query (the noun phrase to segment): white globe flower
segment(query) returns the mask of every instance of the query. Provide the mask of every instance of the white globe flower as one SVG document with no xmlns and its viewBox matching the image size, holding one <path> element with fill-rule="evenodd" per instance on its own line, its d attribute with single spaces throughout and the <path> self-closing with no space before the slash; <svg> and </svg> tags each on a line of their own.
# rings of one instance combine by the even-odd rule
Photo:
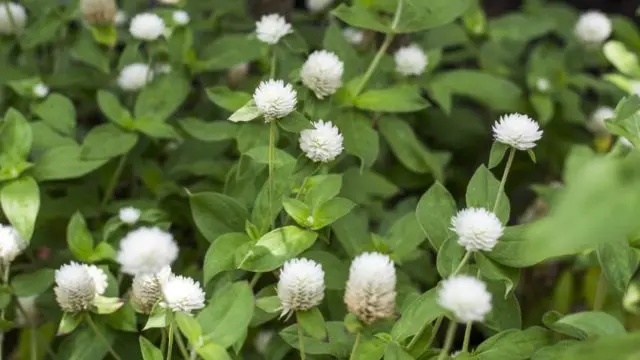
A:
<svg viewBox="0 0 640 360">
<path fill-rule="evenodd" d="M 414 44 L 400 48 L 393 54 L 397 72 L 405 76 L 418 76 L 423 74 L 428 63 L 428 59 L 425 53 L 419 46 Z"/>
<path fill-rule="evenodd" d="M 544 93 L 545 92 L 549 91 L 551 87 L 551 84 L 549 80 L 545 78 L 540 78 L 536 80 L 536 86 L 537 90 Z"/>
<path fill-rule="evenodd" d="M 182 10 L 177 10 L 173 12 L 172 17 L 173 21 L 178 25 L 182 26 L 187 25 L 190 21 L 190 17 L 188 13 L 186 11 Z"/>
<path fill-rule="evenodd" d="M 486 284 L 474 277 L 463 275 L 458 275 L 442 281 L 441 287 L 438 291 L 438 304 L 443 308 L 452 312 L 458 322 L 464 323 L 471 322 L 480 322 L 484 321 L 485 317 L 492 309 L 491 298 L 491 294 L 487 291 Z"/>
<path fill-rule="evenodd" d="M 171 73 L 172 69 L 171 65 L 166 63 L 159 63 L 161 64 L 157 64 L 154 69 L 154 72 L 158 74 L 167 74 Z"/>
<path fill-rule="evenodd" d="M 396 274 L 394 264 L 388 256 L 378 253 L 363 253 L 354 259 L 351 265 L 345 293 L 344 300 L 349 312 L 353 313 L 362 321 L 367 324 L 371 324 L 378 319 L 390 318 L 395 313 L 396 285 Z"/>
<path fill-rule="evenodd" d="M 117 6 L 115 0 L 80 0 L 80 6 L 84 20 L 91 25 L 95 25 L 110 24 L 114 22 L 114 18 L 117 12 Z"/>
<path fill-rule="evenodd" d="M 165 23 L 161 17 L 152 13 L 143 13 L 137 15 L 131 20 L 130 27 L 130 32 L 133 37 L 139 40 L 152 41 L 157 39 L 165 33 Z"/>
<path fill-rule="evenodd" d="M 269 15 L 264 15 L 256 24 L 256 36 L 261 41 L 271 45 L 275 44 L 283 37 L 293 32 L 292 27 L 286 20 L 284 17 L 278 14 L 271 14 Z"/>
<path fill-rule="evenodd" d="M 254 101 L 257 107 L 263 114 L 265 118 L 265 121 L 269 122 L 275 119 L 282 118 L 294 111 L 297 103 L 297 93 L 290 84 L 286 84 L 281 80 L 276 80 L 270 79 L 260 83 L 253 96 Z"/>
<path fill-rule="evenodd" d="M 54 291 L 58 303 L 61 309 L 66 312 L 78 312 L 90 309 L 96 294 L 97 287 L 94 279 L 90 273 L 86 265 L 80 264 L 75 262 L 71 262 L 61 266 L 55 273 L 55 281 L 56 285 Z"/>
<path fill-rule="evenodd" d="M 24 6 L 14 2 L 0 2 L 0 34 L 5 35 L 19 34 L 24 30 L 27 20 L 27 14 Z"/>
<path fill-rule="evenodd" d="M 199 310 L 205 306 L 205 294 L 201 287 L 200 283 L 190 278 L 182 276 L 170 276 L 168 280 L 162 285 L 163 299 L 162 305 L 176 312 L 184 312 L 189 313 L 195 310 Z"/>
<path fill-rule="evenodd" d="M 329 7 L 333 2 L 335 0 L 306 0 L 306 7 L 310 12 L 315 13 L 322 11 Z"/>
<path fill-rule="evenodd" d="M 519 150 L 528 150 L 534 148 L 537 142 L 542 136 L 543 132 L 539 127 L 538 123 L 526 115 L 515 113 L 512 114 L 504 115 L 492 127 L 494 138 L 497 141 L 515 148 Z"/>
<path fill-rule="evenodd" d="M 349 42 L 354 45 L 357 45 L 361 43 L 364 39 L 364 31 L 354 28 L 348 27 L 342 30 L 342 32 L 345 39 Z"/>
<path fill-rule="evenodd" d="M 114 24 L 117 26 L 121 26 L 127 23 L 128 18 L 127 13 L 121 10 L 118 10 L 115 15 L 114 18 Z"/>
<path fill-rule="evenodd" d="M 121 222 L 128 224 L 135 224 L 139 219 L 141 214 L 140 210 L 134 207 L 124 207 L 119 210 L 119 218 Z"/>
<path fill-rule="evenodd" d="M 308 58 L 301 68 L 300 74 L 302 82 L 305 86 L 314 92 L 316 96 L 320 99 L 333 94 L 342 86 L 342 77 L 344 70 L 344 65 L 337 55 L 331 52 L 324 50 L 313 52 Z"/>
<path fill-rule="evenodd" d="M 590 120 L 587 125 L 587 128 L 591 131 L 598 134 L 604 134 L 608 133 L 608 129 L 606 127 L 606 121 L 615 117 L 615 112 L 613 108 L 605 106 L 601 106 L 594 111 L 590 118 Z"/>
<path fill-rule="evenodd" d="M 83 264 L 86 270 L 91 277 L 94 282 L 96 295 L 102 295 L 106 290 L 108 286 L 108 279 L 106 273 L 95 265 L 91 265 Z"/>
<path fill-rule="evenodd" d="M 47 86 L 41 83 L 39 83 L 34 86 L 32 90 L 33 96 L 37 97 L 38 98 L 43 98 L 47 96 L 49 94 L 50 90 Z"/>
<path fill-rule="evenodd" d="M 172 235 L 156 227 L 142 227 L 128 233 L 121 241 L 119 250 L 117 254 L 116 260 L 122 267 L 123 272 L 131 275 L 152 274 L 160 272 L 165 267 L 171 265 L 176 259 L 178 255 L 178 247 Z"/>
<path fill-rule="evenodd" d="M 325 287 L 324 282 L 324 272 L 320 264 L 311 260 L 300 258 L 302 259 L 293 259 L 286 262 L 281 270 L 277 288 L 277 293 L 282 305 L 282 317 L 296 311 L 301 311 L 308 310 L 319 305 L 323 299 Z"/>
<path fill-rule="evenodd" d="M 169 266 L 165 266 L 159 273 L 153 274 L 145 274 L 135 276 L 132 282 L 131 300 L 139 310 L 146 314 L 150 313 L 155 304 L 162 300 L 163 296 L 162 291 L 162 287 L 173 275 Z"/>
<path fill-rule="evenodd" d="M 148 65 L 141 63 L 135 63 L 126 66 L 122 69 L 117 80 L 118 85 L 122 90 L 130 92 L 140 90 L 153 80 L 153 72 Z"/>
<path fill-rule="evenodd" d="M 576 35 L 582 42 L 593 45 L 597 45 L 602 43 L 609 38 L 612 32 L 612 22 L 604 13 L 597 11 L 588 11 L 580 16 L 575 26 L 574 31 Z"/>
<path fill-rule="evenodd" d="M 314 128 L 301 131 L 300 136 L 300 147 L 307 157 L 315 162 L 328 162 L 333 160 L 343 152 L 343 137 L 338 128 L 328 121 L 319 120 L 313 123 Z"/>
<path fill-rule="evenodd" d="M 11 263 L 16 257 L 22 253 L 29 243 L 23 238 L 13 226 L 0 224 L 0 260 L 5 264 Z"/>
<path fill-rule="evenodd" d="M 451 220 L 452 229 L 458 236 L 458 243 L 468 251 L 491 251 L 495 246 L 498 240 L 503 234 L 504 228 L 500 221 L 494 213 L 482 208 L 467 208 L 458 212 Z"/>
</svg>

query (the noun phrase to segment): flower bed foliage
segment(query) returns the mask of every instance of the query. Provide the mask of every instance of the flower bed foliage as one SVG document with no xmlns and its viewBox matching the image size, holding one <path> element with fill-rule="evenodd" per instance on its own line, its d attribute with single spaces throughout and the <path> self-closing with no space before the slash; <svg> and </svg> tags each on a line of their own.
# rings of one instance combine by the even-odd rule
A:
<svg viewBox="0 0 640 360">
<path fill-rule="evenodd" d="M 529 0 L 517 11 L 489 19 L 477 0 L 306 0 L 306 8 L 278 12 L 237 0 L 126 0 L 118 7 L 114 0 L 25 0 L 0 3 L 0 203 L 3 216 L 0 228 L 0 359 L 191 359 L 510 360 L 637 359 L 640 353 L 640 276 L 636 276 L 640 254 L 640 86 L 640 31 L 633 19 L 591 11 L 582 13 L 561 2 Z"/>
</svg>

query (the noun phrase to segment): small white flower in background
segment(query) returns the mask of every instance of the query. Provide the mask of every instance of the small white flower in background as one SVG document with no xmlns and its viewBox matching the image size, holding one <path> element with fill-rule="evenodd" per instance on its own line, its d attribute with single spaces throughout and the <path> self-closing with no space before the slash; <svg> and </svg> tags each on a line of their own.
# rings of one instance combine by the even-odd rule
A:
<svg viewBox="0 0 640 360">
<path fill-rule="evenodd" d="M 156 227 L 141 227 L 130 232 L 121 240 L 119 250 L 117 254 L 116 260 L 122 267 L 122 272 L 132 275 L 153 274 L 160 272 L 165 267 L 171 265 L 176 259 L 178 255 L 178 247 L 172 235 L 171 234 Z"/>
<path fill-rule="evenodd" d="M 0 224 L 0 260 L 5 264 L 11 263 L 17 256 L 21 254 L 28 245 L 27 241 L 23 238 L 13 226 L 9 225 L 4 225 Z"/>
<path fill-rule="evenodd" d="M 286 20 L 284 17 L 278 14 L 263 15 L 260 20 L 256 24 L 256 35 L 259 40 L 268 44 L 275 44 L 283 37 L 293 32 L 292 27 Z"/>
<path fill-rule="evenodd" d="M 335 0 L 306 0 L 306 7 L 310 12 L 315 13 L 322 11 L 329 7 L 333 2 Z"/>
<path fill-rule="evenodd" d="M 270 79 L 260 83 L 253 96 L 254 101 L 257 107 L 263 114 L 265 118 L 265 121 L 269 122 L 275 119 L 282 118 L 294 111 L 297 103 L 297 94 L 291 84 L 287 84 L 283 81 Z"/>
<path fill-rule="evenodd" d="M 485 317 L 492 309 L 491 298 L 491 294 L 487 291 L 486 284 L 474 277 L 463 275 L 458 275 L 442 281 L 441 286 L 438 291 L 438 297 L 437 301 L 440 306 L 445 309 L 452 312 L 458 322 L 462 323 L 471 322 L 480 322 L 484 321 Z"/>
<path fill-rule="evenodd" d="M 329 121 L 325 122 L 322 120 L 312 123 L 314 128 L 301 131 L 300 136 L 300 147 L 307 157 L 315 162 L 328 162 L 333 160 L 343 152 L 343 137 L 338 128 Z"/>
<path fill-rule="evenodd" d="M 632 149 L 636 147 L 634 145 L 631 141 L 625 137 L 619 137 L 618 140 L 622 145 L 626 147 Z"/>
<path fill-rule="evenodd" d="M 88 23 L 92 25 L 110 24 L 114 22 L 114 18 L 117 12 L 117 6 L 115 0 L 81 0 L 80 5 L 84 20 Z"/>
<path fill-rule="evenodd" d="M 118 85 L 122 90 L 132 92 L 142 89 L 147 83 L 152 81 L 154 76 L 152 71 L 147 64 L 139 63 L 135 63 L 126 66 L 122 69 L 117 80 Z"/>
<path fill-rule="evenodd" d="M 154 69 L 154 72 L 160 74 L 167 74 L 171 73 L 172 69 L 171 65 L 166 63 L 160 63 L 162 64 L 157 64 Z"/>
<path fill-rule="evenodd" d="M 140 210 L 134 207 L 124 207 L 119 210 L 119 218 L 121 222 L 129 224 L 135 224 L 139 219 L 141 214 Z"/>
<path fill-rule="evenodd" d="M 178 25 L 182 26 L 187 25 L 190 21 L 190 17 L 188 13 L 186 11 L 182 10 L 177 10 L 173 12 L 172 17 L 173 21 Z"/>
<path fill-rule="evenodd" d="M 342 30 L 342 32 L 345 39 L 349 42 L 354 45 L 357 45 L 361 43 L 364 39 L 364 31 L 354 28 L 348 27 Z"/>
<path fill-rule="evenodd" d="M 510 146 L 519 150 L 528 150 L 534 148 L 537 142 L 542 136 L 543 132 L 539 127 L 538 123 L 526 115 L 516 113 L 512 113 L 501 117 L 492 127 L 494 139 L 499 142 Z"/>
<path fill-rule="evenodd" d="M 266 354 L 269 344 L 273 338 L 275 332 L 271 330 L 260 330 L 254 338 L 253 343 L 256 350 L 259 354 L 264 355 Z"/>
<path fill-rule="evenodd" d="M 607 15 L 599 11 L 589 11 L 582 14 L 576 23 L 574 31 L 577 37 L 583 42 L 588 44 L 597 45 L 602 43 L 609 38 L 612 32 L 612 22 L 607 16 Z"/>
<path fill-rule="evenodd" d="M 324 50 L 320 50 L 312 53 L 303 65 L 300 71 L 301 80 L 304 85 L 315 93 L 316 97 L 320 99 L 333 94 L 342 86 L 342 77 L 344 69 L 344 65 L 337 55 L 331 52 Z"/>
<path fill-rule="evenodd" d="M 542 92 L 546 92 L 550 90 L 551 86 L 551 84 L 549 80 L 545 78 L 538 78 L 536 82 L 536 87 L 538 91 Z"/>
<path fill-rule="evenodd" d="M 128 18 L 127 13 L 121 10 L 118 10 L 115 15 L 114 18 L 114 24 L 117 26 L 121 26 L 125 24 L 127 22 Z"/>
<path fill-rule="evenodd" d="M 141 13 L 132 18 L 130 25 L 130 32 L 133 37 L 139 40 L 152 41 L 157 39 L 165 33 L 165 23 L 161 17 L 152 13 Z"/>
<path fill-rule="evenodd" d="M 192 311 L 202 309 L 205 305 L 205 294 L 199 282 L 187 277 L 173 275 L 162 285 L 163 299 L 162 305 L 170 309 L 175 312 L 185 312 L 189 313 Z"/>
<path fill-rule="evenodd" d="M 135 276 L 132 282 L 131 300 L 143 313 L 150 313 L 154 305 L 163 299 L 162 289 L 162 285 L 166 283 L 169 279 L 173 275 L 169 266 L 166 266 L 159 272 L 155 274 L 145 274 Z"/>
<path fill-rule="evenodd" d="M 458 243 L 468 251 L 491 251 L 495 246 L 498 240 L 503 234 L 504 228 L 500 221 L 494 213 L 482 208 L 467 208 L 458 212 L 451 220 L 452 229 L 458 236 Z"/>
<path fill-rule="evenodd" d="M 33 87 L 32 92 L 34 96 L 38 98 L 42 98 L 46 97 L 49 93 L 50 89 L 45 85 L 41 83 L 38 83 Z"/>
<path fill-rule="evenodd" d="M 365 323 L 370 324 L 377 320 L 391 317 L 395 313 L 396 285 L 396 274 L 394 265 L 390 258 L 386 255 L 375 253 L 364 253 L 356 257 L 353 261 L 351 265 L 345 293 L 344 300 L 349 312 L 355 314 L 359 319 Z"/>
<path fill-rule="evenodd" d="M 301 258 L 287 261 L 280 272 L 280 276 L 277 287 L 277 294 L 281 302 L 282 310 L 282 316 L 289 315 L 294 312 L 308 310 L 319 305 L 323 301 L 325 288 L 324 279 L 324 272 L 320 264 L 312 260 Z"/>
<path fill-rule="evenodd" d="M 424 73 L 424 71 L 428 63 L 428 59 L 425 53 L 419 46 L 413 44 L 401 48 L 396 51 L 394 55 L 394 59 L 397 72 L 405 76 L 418 76 Z"/>
<path fill-rule="evenodd" d="M 74 262 L 63 265 L 55 272 L 55 285 L 54 292 L 58 303 L 61 309 L 66 312 L 78 312 L 90 309 L 97 294 L 98 287 L 102 287 L 106 288 L 106 285 L 102 283 L 102 276 L 97 272 L 103 272 L 99 269 L 93 269 L 86 265 Z M 96 279 L 101 283 L 96 284 Z"/>
<path fill-rule="evenodd" d="M 172 5 L 178 4 L 178 3 L 183 0 L 158 0 L 160 3 Z"/>
<path fill-rule="evenodd" d="M 86 270 L 93 280 L 95 285 L 96 295 L 101 295 L 105 292 L 108 285 L 108 279 L 106 273 L 95 265 L 91 265 L 83 264 Z"/>
<path fill-rule="evenodd" d="M 601 106 L 594 111 L 590 118 L 590 120 L 587 125 L 587 128 L 591 131 L 598 134 L 604 134 L 608 133 L 608 129 L 606 127 L 606 121 L 615 117 L 615 112 L 613 108 L 605 106 Z"/>
<path fill-rule="evenodd" d="M 26 26 L 27 18 L 27 14 L 25 8 L 20 4 L 13 2 L 0 2 L 0 34 L 5 35 L 17 34 L 22 32 Z"/>
</svg>

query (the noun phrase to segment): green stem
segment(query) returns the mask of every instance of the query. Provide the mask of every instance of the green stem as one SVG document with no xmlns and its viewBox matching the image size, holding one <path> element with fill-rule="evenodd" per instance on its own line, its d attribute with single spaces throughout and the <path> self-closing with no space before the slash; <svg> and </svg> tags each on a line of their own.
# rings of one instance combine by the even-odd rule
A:
<svg viewBox="0 0 640 360">
<path fill-rule="evenodd" d="M 92 329 L 96 335 L 107 347 L 109 352 L 113 358 L 117 360 L 122 360 L 119 356 L 114 350 L 111 345 L 111 344 L 104 336 L 100 331 L 96 324 L 93 321 L 90 314 L 86 312 L 85 317 L 87 321 L 87 322 Z"/>
<path fill-rule="evenodd" d="M 166 356 L 166 360 L 170 360 L 171 359 L 174 336 L 173 334 L 174 330 L 174 324 L 172 320 L 169 325 L 168 336 L 168 343 Z"/>
<path fill-rule="evenodd" d="M 354 360 L 357 349 L 360 343 L 360 333 L 359 331 L 356 335 L 356 338 L 351 352 L 350 359 L 350 360 Z"/>
<path fill-rule="evenodd" d="M 594 311 L 599 311 L 603 309 L 607 294 L 607 284 L 606 279 L 603 272 L 601 270 L 598 280 L 597 287 L 594 299 L 594 303 L 593 307 Z"/>
<path fill-rule="evenodd" d="M 303 334 L 302 327 L 298 320 L 298 324 L 297 328 L 298 330 L 299 350 L 301 360 L 305 360 L 305 352 L 304 347 Z"/>
<path fill-rule="evenodd" d="M 472 254 L 473 253 L 469 251 L 467 252 L 466 252 L 463 258 L 455 270 L 452 272 L 451 276 L 454 276 L 458 274 L 459 272 L 469 260 Z"/>
<path fill-rule="evenodd" d="M 394 17 L 391 27 L 391 31 L 385 35 L 384 41 L 369 66 L 354 93 L 353 94 L 354 98 L 358 96 L 364 89 L 380 62 L 382 58 L 391 44 L 393 40 L 395 34 L 395 30 L 399 22 L 401 16 L 403 5 L 403 0 L 399 0 L 397 6 Z"/>
<path fill-rule="evenodd" d="M 254 273 L 254 274 L 250 281 L 250 287 L 253 289 L 261 277 L 262 275 L 262 273 Z"/>
<path fill-rule="evenodd" d="M 6 263 L 6 265 L 2 267 L 2 285 L 4 286 L 8 286 L 9 281 L 10 267 L 10 263 Z M 0 360 L 4 359 L 3 358 L 3 354 L 1 350 L 3 348 L 4 342 L 4 337 L 5 333 L 3 332 L 1 333 L 0 334 Z M 5 308 L 3 308 L 0 312 L 0 317 L 3 321 L 5 318 Z"/>
<path fill-rule="evenodd" d="M 183 340 L 182 337 L 179 332 L 175 332 L 175 336 L 178 347 L 181 353 L 183 359 L 189 359 L 189 352 L 188 352 Z"/>
<path fill-rule="evenodd" d="M 274 217 L 272 212 L 273 196 L 273 178 L 274 164 L 276 141 L 276 121 L 272 120 L 269 125 L 269 137 L 268 160 L 268 190 L 269 208 L 269 212 L 271 224 L 271 228 L 273 226 Z"/>
<path fill-rule="evenodd" d="M 270 79 L 274 79 L 275 78 L 277 63 L 276 53 L 274 49 L 272 52 L 270 68 Z"/>
<path fill-rule="evenodd" d="M 121 155 L 121 157 L 117 167 L 110 180 L 106 189 L 101 203 L 100 208 L 103 209 L 111 198 L 116 187 L 119 179 L 123 171 L 127 158 L 127 154 Z"/>
<path fill-rule="evenodd" d="M 30 337 L 30 360 L 38 360 L 38 339 L 37 326 L 32 320 L 27 312 L 16 298 L 16 307 L 21 313 L 24 318 L 28 323 L 30 327 L 31 332 Z"/>
<path fill-rule="evenodd" d="M 465 333 L 464 336 L 462 352 L 468 352 L 469 345 L 470 341 L 470 337 L 472 328 L 472 322 L 470 321 L 466 323 Z"/>
<path fill-rule="evenodd" d="M 455 321 L 450 321 L 447 331 L 445 339 L 445 344 L 438 357 L 437 360 L 445 360 L 451 349 L 453 342 L 455 334 L 455 332 L 457 324 Z"/>
<path fill-rule="evenodd" d="M 162 328 L 161 335 L 161 343 L 160 348 L 162 353 L 164 353 L 166 349 L 167 341 L 167 333 L 165 328 Z"/>
<path fill-rule="evenodd" d="M 439 317 L 436 321 L 432 330 L 432 333 L 426 347 L 427 349 L 431 348 L 439 330 L 441 325 L 442 325 L 443 319 L 443 317 Z"/>
<path fill-rule="evenodd" d="M 503 193 L 508 175 L 513 162 L 516 150 L 515 148 L 510 148 L 508 158 L 499 187 L 493 209 L 493 213 L 496 213 Z"/>
</svg>

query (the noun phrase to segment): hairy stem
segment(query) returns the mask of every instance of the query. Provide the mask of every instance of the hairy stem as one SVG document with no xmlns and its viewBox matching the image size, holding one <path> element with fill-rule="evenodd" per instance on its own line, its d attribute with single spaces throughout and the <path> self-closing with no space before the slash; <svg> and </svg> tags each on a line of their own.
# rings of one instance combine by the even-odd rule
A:
<svg viewBox="0 0 640 360">
<path fill-rule="evenodd" d="M 451 350 L 455 334 L 455 332 L 457 324 L 455 321 L 450 321 L 447 331 L 445 339 L 445 343 L 437 359 L 438 360 L 445 360 L 450 351 Z"/>
<path fill-rule="evenodd" d="M 101 202 L 100 208 L 103 209 L 107 204 L 111 198 L 120 178 L 125 166 L 127 159 L 127 154 L 123 154 L 120 159 L 118 165 L 109 182 L 106 189 Z"/>
<path fill-rule="evenodd" d="M 604 306 L 606 300 L 607 292 L 607 282 L 603 272 L 601 270 L 598 280 L 597 287 L 594 299 L 594 303 L 593 307 L 594 311 L 601 311 Z"/>
<path fill-rule="evenodd" d="M 182 357 L 184 359 L 189 359 L 189 353 L 180 333 L 179 332 L 175 332 L 175 338 Z"/>
<path fill-rule="evenodd" d="M 356 334 L 356 338 L 351 352 L 350 359 L 350 360 L 354 360 L 357 349 L 360 343 L 360 332 L 357 332 Z"/>
<path fill-rule="evenodd" d="M 467 251 L 464 256 L 463 258 L 457 267 L 452 273 L 451 276 L 454 276 L 458 274 L 459 272 L 469 260 L 473 252 Z"/>
<path fill-rule="evenodd" d="M 272 229 L 273 227 L 274 217 L 272 211 L 272 204 L 274 199 L 273 188 L 273 178 L 275 155 L 276 139 L 276 124 L 275 120 L 272 120 L 269 125 L 269 137 L 268 160 L 268 190 L 269 208 L 269 212 Z"/>
<path fill-rule="evenodd" d="M 507 178 L 515 156 L 516 150 L 515 148 L 510 148 L 508 158 L 503 174 L 501 181 L 499 185 L 498 191 L 494 205 L 493 209 L 493 213 L 496 213 L 504 190 Z"/>
<path fill-rule="evenodd" d="M 297 325 L 298 331 L 299 351 L 301 360 L 305 360 L 305 354 L 303 336 L 303 332 L 302 327 L 298 321 L 298 327 Z"/>
<path fill-rule="evenodd" d="M 104 336 L 100 331 L 96 324 L 94 323 L 92 318 L 90 314 L 86 313 L 85 316 L 87 322 L 92 329 L 96 335 L 107 347 L 109 352 L 113 358 L 117 360 L 122 360 L 119 356 L 114 350 L 111 344 Z"/>
<path fill-rule="evenodd" d="M 472 328 L 472 322 L 470 321 L 466 323 L 465 333 L 464 336 L 462 352 L 468 352 L 469 345 L 470 341 L 470 337 Z"/>
</svg>

